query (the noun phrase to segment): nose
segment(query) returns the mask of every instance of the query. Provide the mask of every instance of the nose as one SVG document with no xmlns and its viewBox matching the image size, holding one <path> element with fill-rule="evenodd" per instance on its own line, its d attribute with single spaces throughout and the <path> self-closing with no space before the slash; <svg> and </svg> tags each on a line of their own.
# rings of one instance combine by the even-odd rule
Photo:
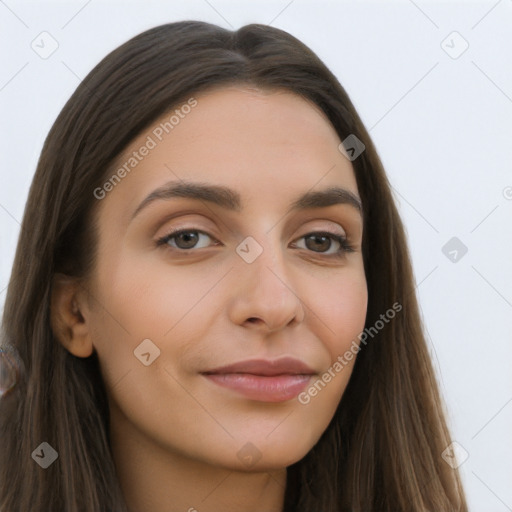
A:
<svg viewBox="0 0 512 512">
<path fill-rule="evenodd" d="M 273 248 L 265 247 L 262 253 L 251 263 L 240 260 L 235 269 L 232 299 L 229 308 L 229 315 L 232 322 L 238 325 L 268 332 L 276 331 L 292 324 L 299 324 L 304 320 L 305 314 L 304 305 L 296 290 L 278 242 Z"/>
</svg>

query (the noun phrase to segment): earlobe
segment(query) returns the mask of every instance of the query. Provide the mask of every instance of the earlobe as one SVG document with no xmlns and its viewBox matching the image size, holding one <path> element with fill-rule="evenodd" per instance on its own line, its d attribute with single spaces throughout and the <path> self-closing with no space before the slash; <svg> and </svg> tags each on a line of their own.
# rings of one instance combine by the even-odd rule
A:
<svg viewBox="0 0 512 512">
<path fill-rule="evenodd" d="M 94 349 L 87 320 L 87 306 L 84 300 L 82 300 L 83 295 L 77 278 L 70 277 L 63 274 L 55 274 L 52 282 L 51 303 L 50 313 L 52 330 L 55 336 L 58 340 L 69 352 L 78 357 L 88 357 L 93 354 Z"/>
</svg>

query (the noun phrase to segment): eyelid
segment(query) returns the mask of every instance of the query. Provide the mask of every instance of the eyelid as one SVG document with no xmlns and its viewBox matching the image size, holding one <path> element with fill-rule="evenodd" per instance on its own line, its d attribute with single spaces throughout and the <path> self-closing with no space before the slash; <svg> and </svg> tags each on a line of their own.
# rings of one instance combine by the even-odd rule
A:
<svg viewBox="0 0 512 512">
<path fill-rule="evenodd" d="M 173 228 L 164 235 L 157 238 L 156 243 L 157 246 L 167 245 L 167 243 L 170 239 L 174 238 L 183 232 L 196 232 L 207 236 L 217 243 L 211 245 L 218 245 L 222 243 L 215 237 L 205 230 L 199 229 L 196 227 L 178 227 L 180 226 Z M 187 252 L 194 252 L 198 250 L 194 248 L 188 249 L 176 249 L 172 247 L 169 247 L 170 250 L 174 250 L 182 253 Z"/>
<path fill-rule="evenodd" d="M 324 258 L 343 258 L 348 253 L 355 252 L 355 248 L 351 244 L 347 235 L 324 229 L 311 229 L 293 240 L 292 244 L 296 245 L 298 241 L 312 235 L 327 236 L 336 242 L 340 245 L 340 249 L 333 254 L 313 251 L 299 247 L 298 249 L 305 251 L 311 254 L 320 256 Z M 206 231 L 193 226 L 189 227 L 183 226 L 179 226 L 172 229 L 163 236 L 158 238 L 155 243 L 157 247 L 166 246 L 166 249 L 179 254 L 198 252 L 201 248 L 197 249 L 193 247 L 188 249 L 175 248 L 168 245 L 168 241 L 184 232 L 196 232 L 207 236 L 218 243 L 211 245 L 224 245 L 218 239 Z"/>
<path fill-rule="evenodd" d="M 325 226 L 314 226 L 306 231 L 300 236 L 305 236 L 312 233 L 326 232 L 332 235 L 335 235 L 347 238 L 348 236 L 346 230 L 341 226 L 339 221 L 328 219 L 317 218 L 312 221 L 301 221 L 301 224 L 310 222 L 317 223 L 328 223 L 331 227 L 326 229 Z M 195 220 L 190 220 L 191 225 L 187 225 L 187 220 L 182 220 L 183 224 L 171 228 L 167 233 L 183 230 L 198 231 L 213 237 L 208 231 L 202 229 L 196 225 L 192 224 Z M 173 219 L 177 214 L 172 214 L 174 215 L 165 218 L 158 223 L 160 225 Z M 237 230 L 236 233 L 242 236 L 243 232 Z M 210 225 L 211 223 L 210 219 L 206 218 L 206 219 Z M 233 235 L 235 231 L 228 229 Z M 194 215 L 192 211 L 190 215 Z M 205 229 L 211 229 L 210 227 Z"/>
</svg>

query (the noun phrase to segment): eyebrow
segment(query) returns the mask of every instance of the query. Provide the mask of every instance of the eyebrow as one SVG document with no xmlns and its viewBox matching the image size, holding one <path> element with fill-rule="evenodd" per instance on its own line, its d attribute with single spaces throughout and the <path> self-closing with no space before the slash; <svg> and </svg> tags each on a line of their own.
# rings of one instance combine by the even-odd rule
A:
<svg viewBox="0 0 512 512">
<path fill-rule="evenodd" d="M 210 202 L 225 209 L 238 212 L 242 211 L 242 201 L 239 193 L 227 187 L 198 182 L 189 182 L 181 180 L 180 182 L 172 181 L 153 191 L 141 202 L 132 215 L 132 220 L 147 206 L 157 200 L 168 200 L 174 198 L 186 198 Z M 349 190 L 337 186 L 333 186 L 324 190 L 318 191 L 309 191 L 298 198 L 289 205 L 289 211 L 303 210 L 313 208 L 321 208 L 339 204 L 346 204 L 357 210 L 362 218 L 363 212 L 361 199 Z"/>
</svg>

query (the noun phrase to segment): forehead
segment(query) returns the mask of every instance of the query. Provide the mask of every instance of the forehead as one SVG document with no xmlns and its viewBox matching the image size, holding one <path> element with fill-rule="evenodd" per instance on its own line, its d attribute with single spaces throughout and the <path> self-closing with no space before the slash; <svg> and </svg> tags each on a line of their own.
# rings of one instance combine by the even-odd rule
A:
<svg viewBox="0 0 512 512">
<path fill-rule="evenodd" d="M 289 203 L 289 198 L 316 186 L 323 187 L 340 185 L 357 195 L 357 187 L 351 163 L 337 150 L 341 140 L 325 115 L 316 105 L 289 91 L 263 91 L 241 86 L 232 86 L 201 93 L 175 106 L 137 136 L 115 161 L 111 169 L 111 175 L 124 168 L 123 178 L 106 197 L 100 208 L 127 206 L 123 215 L 126 219 L 141 200 L 154 189 L 171 180 L 184 179 L 229 186 L 239 191 L 243 202 L 256 198 L 270 205 L 282 202 Z"/>
</svg>

